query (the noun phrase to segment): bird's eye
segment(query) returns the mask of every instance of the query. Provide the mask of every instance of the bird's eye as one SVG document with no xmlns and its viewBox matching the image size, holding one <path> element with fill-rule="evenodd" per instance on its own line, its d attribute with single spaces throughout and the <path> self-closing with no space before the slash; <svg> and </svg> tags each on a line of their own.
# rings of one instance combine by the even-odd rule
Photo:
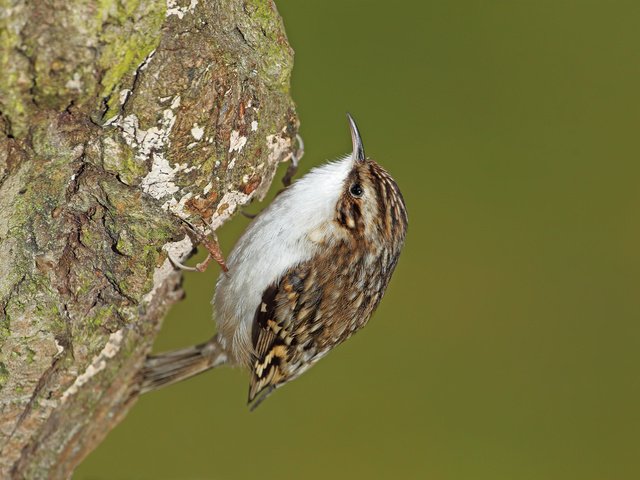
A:
<svg viewBox="0 0 640 480">
<path fill-rule="evenodd" d="M 350 192 L 353 197 L 359 198 L 363 195 L 364 191 L 361 185 L 357 183 L 354 183 L 350 188 Z"/>
</svg>

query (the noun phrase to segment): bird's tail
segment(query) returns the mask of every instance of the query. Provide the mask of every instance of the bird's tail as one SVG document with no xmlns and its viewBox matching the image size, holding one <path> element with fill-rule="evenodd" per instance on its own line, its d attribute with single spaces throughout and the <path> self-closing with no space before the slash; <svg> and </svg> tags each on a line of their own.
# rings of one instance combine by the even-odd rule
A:
<svg viewBox="0 0 640 480">
<path fill-rule="evenodd" d="M 223 364 L 227 361 L 227 356 L 215 337 L 208 342 L 183 349 L 156 355 L 150 355 L 147 359 L 141 372 L 142 376 L 140 393 L 146 393 L 181 381 Z"/>
</svg>

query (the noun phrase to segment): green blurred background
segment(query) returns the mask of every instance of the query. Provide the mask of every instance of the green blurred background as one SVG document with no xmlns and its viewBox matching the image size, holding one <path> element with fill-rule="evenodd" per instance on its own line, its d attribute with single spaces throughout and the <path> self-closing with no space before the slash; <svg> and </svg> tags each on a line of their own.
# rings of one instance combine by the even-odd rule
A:
<svg viewBox="0 0 640 480">
<path fill-rule="evenodd" d="M 307 148 L 302 171 L 351 150 L 345 111 L 351 111 L 359 123 L 367 152 L 390 170 L 403 191 L 411 217 L 406 247 L 386 296 L 369 326 L 299 379 L 277 392 L 253 414 L 245 406 L 248 378 L 243 371 L 223 368 L 142 398 L 129 415 L 77 471 L 75 479 L 519 479 L 640 479 L 640 221 L 640 1 L 410 1 L 278 0 L 278 5 L 297 56 L 292 84 Z M 214 267 L 205 274 L 186 274 L 187 299 L 174 307 L 156 344 L 159 351 L 206 340 L 212 332 L 209 303 L 218 271 Z M 240 217 L 222 229 L 222 244 L 227 253 L 249 221 Z"/>
</svg>

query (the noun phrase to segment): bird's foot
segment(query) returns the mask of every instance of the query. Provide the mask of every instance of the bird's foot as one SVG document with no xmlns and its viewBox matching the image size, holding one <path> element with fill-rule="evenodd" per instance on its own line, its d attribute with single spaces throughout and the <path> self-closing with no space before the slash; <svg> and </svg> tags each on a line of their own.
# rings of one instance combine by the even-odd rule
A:
<svg viewBox="0 0 640 480">
<path fill-rule="evenodd" d="M 251 219 L 253 219 L 257 217 L 259 213 L 252 214 L 252 213 L 247 212 L 243 210 L 242 209 L 240 213 L 245 217 Z"/>
<path fill-rule="evenodd" d="M 188 271 L 204 272 L 207 268 L 212 259 L 216 261 L 224 272 L 229 272 L 216 234 L 214 230 L 210 228 L 211 234 L 208 235 L 200 231 L 186 220 L 182 219 L 182 220 L 190 231 L 194 234 L 197 239 L 199 244 L 203 245 L 208 252 L 208 254 L 204 261 L 200 262 L 194 267 L 187 266 L 178 261 L 168 254 L 170 261 L 178 268 Z"/>
<path fill-rule="evenodd" d="M 294 153 L 292 153 L 290 162 L 283 178 L 282 177 L 282 182 L 285 188 L 291 185 L 293 178 L 297 172 L 298 168 L 299 162 L 304 155 L 304 143 L 301 136 L 298 134 L 296 134 L 296 140 L 298 144 L 298 147 Z M 281 193 L 282 189 L 279 193 L 277 194 Z"/>
</svg>

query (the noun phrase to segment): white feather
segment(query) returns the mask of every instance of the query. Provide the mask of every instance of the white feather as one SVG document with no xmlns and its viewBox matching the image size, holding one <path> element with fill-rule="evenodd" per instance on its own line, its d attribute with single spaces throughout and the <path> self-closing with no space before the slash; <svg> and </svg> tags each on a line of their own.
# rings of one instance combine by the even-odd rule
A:
<svg viewBox="0 0 640 480">
<path fill-rule="evenodd" d="M 344 189 L 346 179 L 353 165 L 352 157 L 348 156 L 340 160 L 315 168 L 293 184 L 273 201 L 249 226 L 232 250 L 227 260 L 229 272 L 219 277 L 213 302 L 218 329 L 218 337 L 223 347 L 229 351 L 238 363 L 245 363 L 250 359 L 252 322 L 266 288 L 279 280 L 288 269 L 311 258 L 322 245 L 320 244 L 342 233 L 334 227 L 335 207 Z"/>
</svg>

